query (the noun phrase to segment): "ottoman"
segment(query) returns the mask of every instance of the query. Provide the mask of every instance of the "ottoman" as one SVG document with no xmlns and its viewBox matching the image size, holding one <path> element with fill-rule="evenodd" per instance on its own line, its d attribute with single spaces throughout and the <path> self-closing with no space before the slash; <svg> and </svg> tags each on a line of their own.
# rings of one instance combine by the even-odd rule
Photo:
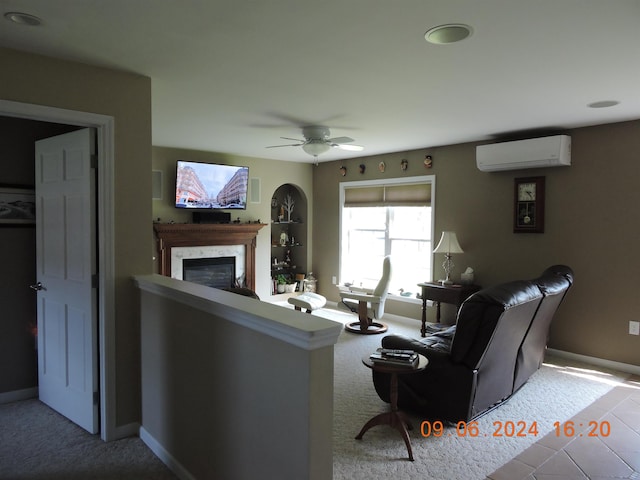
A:
<svg viewBox="0 0 640 480">
<path fill-rule="evenodd" d="M 288 299 L 288 303 L 294 305 L 295 310 L 302 311 L 303 307 L 307 313 L 312 313 L 313 310 L 321 308 L 325 306 L 326 302 L 326 298 L 323 296 L 315 293 L 309 292 L 305 292 L 305 293 Z"/>
</svg>

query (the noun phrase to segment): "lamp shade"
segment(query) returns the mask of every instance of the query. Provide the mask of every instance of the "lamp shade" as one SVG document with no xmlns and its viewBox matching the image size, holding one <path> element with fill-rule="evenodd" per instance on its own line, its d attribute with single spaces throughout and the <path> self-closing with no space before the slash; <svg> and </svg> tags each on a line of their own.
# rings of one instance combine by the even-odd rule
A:
<svg viewBox="0 0 640 480">
<path fill-rule="evenodd" d="M 464 253 L 457 239 L 456 233 L 451 231 L 443 231 L 439 242 L 433 252 L 436 253 L 443 253 L 447 254 L 460 253 Z"/>
</svg>

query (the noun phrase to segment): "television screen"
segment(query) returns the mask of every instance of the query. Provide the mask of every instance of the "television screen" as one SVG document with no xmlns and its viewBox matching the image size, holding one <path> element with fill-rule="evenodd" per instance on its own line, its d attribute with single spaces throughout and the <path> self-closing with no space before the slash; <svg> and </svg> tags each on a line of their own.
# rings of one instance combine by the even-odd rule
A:
<svg viewBox="0 0 640 480">
<path fill-rule="evenodd" d="M 246 209 L 248 182 L 248 167 L 204 163 L 179 160 L 177 164 L 175 207 L 180 208 L 205 210 L 218 209 Z"/>
</svg>

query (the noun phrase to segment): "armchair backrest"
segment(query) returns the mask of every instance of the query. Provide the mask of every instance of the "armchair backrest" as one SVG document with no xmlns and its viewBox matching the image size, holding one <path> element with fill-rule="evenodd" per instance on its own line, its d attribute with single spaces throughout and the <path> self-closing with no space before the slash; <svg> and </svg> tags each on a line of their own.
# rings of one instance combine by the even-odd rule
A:
<svg viewBox="0 0 640 480">
<path fill-rule="evenodd" d="M 558 308 L 562 302 L 573 282 L 573 272 L 571 268 L 563 265 L 555 265 L 545 270 L 539 278 L 533 280 L 538 286 L 544 296 L 543 300 L 534 317 L 518 353 L 513 390 L 518 390 L 541 365 L 545 354 L 550 325 Z"/>
<path fill-rule="evenodd" d="M 482 290 L 473 295 L 463 303 L 458 315 L 457 326 L 451 350 L 451 360 L 465 365 L 476 373 L 476 387 L 470 413 L 472 417 L 512 394 L 514 381 L 514 369 L 520 347 L 543 297 L 537 285 L 529 281 L 515 281 Z"/>
<path fill-rule="evenodd" d="M 470 296 L 462 305 L 458 313 L 457 326 L 451 349 L 451 355 L 453 363 L 463 363 L 471 369 L 477 369 L 491 341 L 496 335 L 496 329 L 500 326 L 504 328 L 504 316 L 509 312 L 508 319 L 526 311 L 530 313 L 527 320 L 527 328 L 537 308 L 542 299 L 542 295 L 538 287 L 532 282 L 519 280 L 483 289 Z"/>
<path fill-rule="evenodd" d="M 373 296 L 381 297 L 378 303 L 372 305 L 375 318 L 380 318 L 384 312 L 384 306 L 389 289 L 392 274 L 391 257 L 386 255 L 383 260 L 383 268 L 382 275 L 376 287 L 373 292 Z"/>
</svg>

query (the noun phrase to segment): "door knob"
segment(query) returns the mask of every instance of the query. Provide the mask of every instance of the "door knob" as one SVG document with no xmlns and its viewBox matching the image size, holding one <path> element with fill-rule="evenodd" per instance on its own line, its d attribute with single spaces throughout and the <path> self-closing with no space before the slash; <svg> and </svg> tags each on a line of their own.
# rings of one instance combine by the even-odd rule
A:
<svg viewBox="0 0 640 480">
<path fill-rule="evenodd" d="M 36 284 L 30 285 L 30 288 L 36 291 L 45 290 L 46 290 L 42 283 L 40 282 L 39 282 Z"/>
</svg>

